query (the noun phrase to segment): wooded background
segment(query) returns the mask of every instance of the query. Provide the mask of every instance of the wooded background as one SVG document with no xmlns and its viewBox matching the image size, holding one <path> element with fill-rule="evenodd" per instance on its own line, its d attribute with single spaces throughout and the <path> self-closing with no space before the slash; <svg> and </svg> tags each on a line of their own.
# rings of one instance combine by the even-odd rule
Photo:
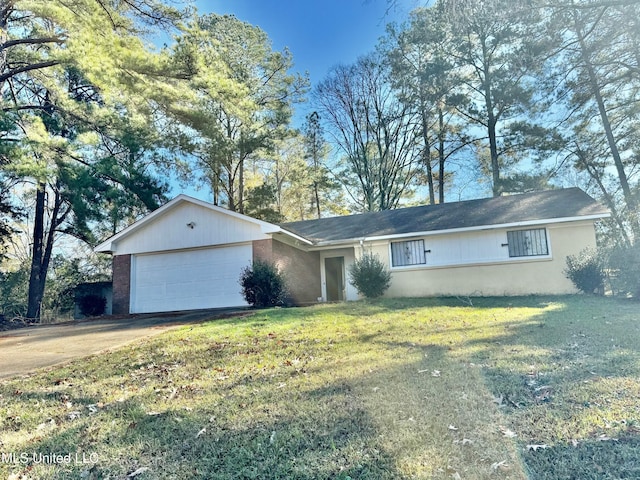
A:
<svg viewBox="0 0 640 480">
<path fill-rule="evenodd" d="M 473 196 L 500 195 L 577 185 L 608 206 L 613 216 L 601 229 L 601 244 L 609 250 L 633 248 L 640 228 L 638 212 L 640 151 L 640 2 L 628 0 L 438 0 L 433 6 L 415 8 L 405 23 L 389 25 L 377 48 L 350 65 L 338 65 L 314 87 L 304 75 L 294 72 L 291 52 L 274 50 L 265 32 L 232 16 L 202 15 L 176 2 L 149 0 L 5 0 L 0 8 L 0 165 L 1 313 L 34 319 L 69 307 L 74 284 L 108 278 L 108 260 L 90 255 L 90 247 L 164 203 L 175 184 L 208 189 L 212 203 L 268 221 L 277 222 L 459 200 Z M 312 112 L 301 126 L 292 124 L 293 110 L 305 103 Z M 149 39 L 160 30 L 173 40 L 163 48 L 154 47 Z"/>
</svg>

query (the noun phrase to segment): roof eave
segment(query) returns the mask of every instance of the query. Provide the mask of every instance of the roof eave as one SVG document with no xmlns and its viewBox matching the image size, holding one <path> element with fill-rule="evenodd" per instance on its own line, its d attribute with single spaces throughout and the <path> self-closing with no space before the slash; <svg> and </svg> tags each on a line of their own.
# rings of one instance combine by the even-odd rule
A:
<svg viewBox="0 0 640 480">
<path fill-rule="evenodd" d="M 598 220 L 611 217 L 611 213 L 605 212 L 603 213 L 572 217 L 565 217 L 550 219 L 531 220 L 518 222 L 514 222 L 491 225 L 486 225 L 438 230 L 409 232 L 400 234 L 377 235 L 371 236 L 364 236 L 345 239 L 322 241 L 315 242 L 314 246 L 320 248 L 324 247 L 339 246 L 357 243 L 361 241 L 382 241 L 386 240 L 449 234 L 491 230 L 509 228 L 514 228 L 530 226 L 563 223 L 581 221 Z"/>
<path fill-rule="evenodd" d="M 290 237 L 306 245 L 311 246 L 315 245 L 315 243 L 299 235 L 292 232 L 281 227 L 277 226 L 273 231 L 263 232 L 265 233 L 274 234 L 279 233 Z"/>
</svg>

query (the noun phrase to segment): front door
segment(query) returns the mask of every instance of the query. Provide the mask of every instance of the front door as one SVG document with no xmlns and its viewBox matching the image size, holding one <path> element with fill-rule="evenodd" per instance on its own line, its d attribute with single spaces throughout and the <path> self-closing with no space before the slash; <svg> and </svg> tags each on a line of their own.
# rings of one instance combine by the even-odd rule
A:
<svg viewBox="0 0 640 480">
<path fill-rule="evenodd" d="M 344 301 L 344 291 L 345 287 L 344 280 L 344 257 L 333 257 L 329 258 L 325 258 L 325 268 L 326 288 L 327 302 Z"/>
</svg>

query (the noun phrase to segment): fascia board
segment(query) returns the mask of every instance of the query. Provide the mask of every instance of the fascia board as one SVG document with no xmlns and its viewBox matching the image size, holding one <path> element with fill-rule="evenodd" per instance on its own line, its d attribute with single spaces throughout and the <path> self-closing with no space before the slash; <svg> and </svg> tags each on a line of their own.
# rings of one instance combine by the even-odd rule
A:
<svg viewBox="0 0 640 480">
<path fill-rule="evenodd" d="M 279 233 L 292 238 L 306 245 L 307 245 L 311 246 L 315 244 L 311 241 L 305 238 L 280 227 L 274 225 L 277 229 L 273 231 L 266 231 L 262 233 L 266 233 L 273 234 Z"/>
</svg>

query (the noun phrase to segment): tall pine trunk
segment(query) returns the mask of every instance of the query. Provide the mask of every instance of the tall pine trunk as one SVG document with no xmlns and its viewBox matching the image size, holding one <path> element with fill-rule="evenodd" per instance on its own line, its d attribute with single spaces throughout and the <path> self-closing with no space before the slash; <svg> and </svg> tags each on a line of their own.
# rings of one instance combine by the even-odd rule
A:
<svg viewBox="0 0 640 480">
<path fill-rule="evenodd" d="M 44 292 L 43 271 L 42 267 L 44 254 L 45 207 L 46 197 L 46 186 L 44 182 L 39 182 L 36 189 L 36 200 L 33 233 L 33 242 L 28 294 L 27 318 L 33 320 L 40 320 L 41 306 Z"/>
<path fill-rule="evenodd" d="M 434 177 L 431 162 L 431 156 L 427 107 L 422 90 L 420 93 L 420 112 L 422 133 L 422 137 L 424 145 L 423 156 L 423 163 L 427 171 L 427 177 L 429 197 L 429 203 L 433 205 L 435 202 L 435 198 Z"/>
<path fill-rule="evenodd" d="M 55 233 L 57 228 L 64 220 L 66 213 L 60 216 L 61 206 L 61 199 L 57 188 L 54 193 L 54 203 L 50 213 L 50 221 L 47 229 L 46 222 L 46 183 L 39 182 L 36 189 L 36 201 L 33 234 L 33 242 L 28 294 L 27 312 L 26 317 L 31 320 L 39 321 L 41 317 L 41 309 L 46 283 L 46 279 L 52 254 Z"/>
<path fill-rule="evenodd" d="M 586 71 L 589 88 L 597 105 L 599 114 L 609 148 L 617 173 L 618 179 L 629 214 L 629 219 L 634 235 L 640 235 L 640 222 L 637 217 L 637 201 L 631 189 L 614 133 L 609 113 L 606 107 L 605 102 L 594 66 L 592 62 L 590 53 L 586 43 L 586 37 L 583 33 L 576 17 L 574 18 L 575 26 L 575 30 L 578 37 L 583 65 Z"/>
</svg>

